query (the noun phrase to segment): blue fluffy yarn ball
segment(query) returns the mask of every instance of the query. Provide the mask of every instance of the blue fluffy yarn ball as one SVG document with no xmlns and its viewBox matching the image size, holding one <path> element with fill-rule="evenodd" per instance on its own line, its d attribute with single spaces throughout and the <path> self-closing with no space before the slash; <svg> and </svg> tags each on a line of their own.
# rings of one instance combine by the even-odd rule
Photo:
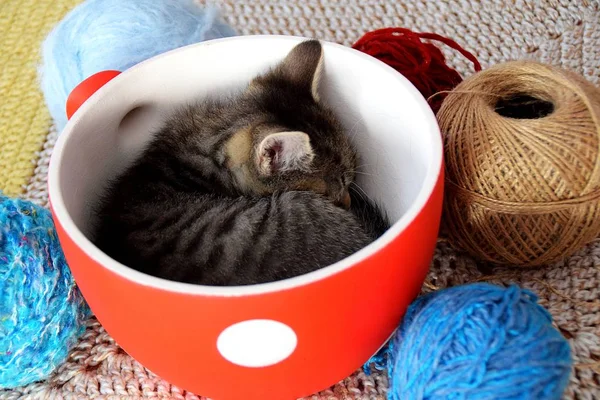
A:
<svg viewBox="0 0 600 400">
<path fill-rule="evenodd" d="M 65 260 L 55 231 L 52 217 L 48 210 L 27 201 L 0 196 L 0 388 L 11 388 L 31 383 L 46 378 L 67 356 L 69 351 L 85 328 L 85 321 L 89 315 L 89 309 L 77 288 Z"/>
<path fill-rule="evenodd" d="M 191 0 L 87 0 L 76 7 L 53 29 L 44 42 L 42 50 L 41 86 L 47 105 L 59 131 L 63 129 L 67 121 L 65 106 L 68 95 L 81 81 L 102 70 L 115 70 L 122 71 L 140 62 L 159 54 L 176 48 L 206 40 L 232 36 L 236 34 L 234 30 L 220 20 L 216 9 L 211 7 L 201 8 Z"/>
<path fill-rule="evenodd" d="M 410 306 L 401 326 L 386 348 L 370 361 L 380 368 L 384 361 L 387 365 L 390 381 L 389 400 L 421 399 L 425 400 L 450 399 L 552 400 L 560 399 L 568 383 L 572 365 L 570 345 L 552 325 L 552 318 L 548 311 L 538 304 L 536 294 L 513 285 L 507 288 L 484 283 L 477 283 L 440 290 L 418 298 Z"/>
</svg>

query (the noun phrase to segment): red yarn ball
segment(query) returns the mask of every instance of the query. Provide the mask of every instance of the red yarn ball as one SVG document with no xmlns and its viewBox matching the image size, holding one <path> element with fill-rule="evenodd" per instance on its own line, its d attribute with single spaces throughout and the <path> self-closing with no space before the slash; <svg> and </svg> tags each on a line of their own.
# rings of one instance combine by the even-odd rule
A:
<svg viewBox="0 0 600 400">
<path fill-rule="evenodd" d="M 404 28 L 384 28 L 367 33 L 355 43 L 352 47 L 376 58 L 390 66 L 405 76 L 421 93 L 428 101 L 434 113 L 438 111 L 445 96 L 436 94 L 454 89 L 463 79 L 458 72 L 447 65 L 445 58 L 440 49 L 431 43 L 422 41 L 422 39 L 439 41 L 458 51 L 473 63 L 475 71 L 481 71 L 481 65 L 473 54 L 467 51 L 454 41 L 450 39 L 434 33 L 416 33 Z"/>
</svg>

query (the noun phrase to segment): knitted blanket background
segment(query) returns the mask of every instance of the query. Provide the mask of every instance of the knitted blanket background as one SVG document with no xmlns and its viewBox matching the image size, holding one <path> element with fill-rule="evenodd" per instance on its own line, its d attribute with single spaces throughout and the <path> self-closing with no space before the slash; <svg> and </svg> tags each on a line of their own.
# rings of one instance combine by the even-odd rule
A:
<svg viewBox="0 0 600 400">
<path fill-rule="evenodd" d="M 420 31 L 432 31 L 452 38 L 477 55 L 484 66 L 516 58 L 531 58 L 577 71 L 596 84 L 600 84 L 600 0 L 516 0 L 509 2 L 502 0 L 407 0 L 395 1 L 373 0 L 239 1 L 219 1 L 225 20 L 242 34 L 287 34 L 307 36 L 350 45 L 367 31 L 383 27 L 398 26 Z M 77 0 L 1 0 L 0 6 L 0 189 L 47 206 L 46 178 L 47 166 L 56 136 L 35 85 L 35 55 L 44 34 Z M 570 383 L 564 399 L 600 399 L 600 238 L 568 259 L 545 268 L 520 272 L 493 269 L 453 250 L 443 240 L 439 241 L 424 292 L 435 289 L 477 281 L 486 281 L 504 284 L 514 282 L 531 289 L 539 295 L 541 304 L 550 310 L 557 326 L 572 346 L 575 362 Z M 93 317 L 85 333 L 67 361 L 48 380 L 11 391 L 0 391 L 0 400 L 17 399 L 83 399 L 87 398 L 126 399 L 160 398 L 169 399 L 200 399 L 195 395 L 181 390 L 155 376 L 121 350 Z M 375 371 L 369 377 L 360 369 L 350 377 L 310 399 L 385 399 L 387 390 L 386 371 Z M 447 56 L 464 77 L 472 72 L 467 64 L 448 51 Z"/>
</svg>

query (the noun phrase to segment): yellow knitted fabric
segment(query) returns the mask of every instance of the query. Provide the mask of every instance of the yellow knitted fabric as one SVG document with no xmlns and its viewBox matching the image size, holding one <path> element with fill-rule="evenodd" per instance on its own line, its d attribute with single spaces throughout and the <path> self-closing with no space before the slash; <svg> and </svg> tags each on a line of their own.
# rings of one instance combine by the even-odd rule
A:
<svg viewBox="0 0 600 400">
<path fill-rule="evenodd" d="M 81 0 L 0 0 L 0 191 L 9 196 L 20 195 L 34 171 L 36 152 L 40 151 L 51 124 L 51 118 L 45 106 L 37 78 L 37 69 L 39 64 L 41 43 L 52 28 L 65 14 Z"/>
</svg>

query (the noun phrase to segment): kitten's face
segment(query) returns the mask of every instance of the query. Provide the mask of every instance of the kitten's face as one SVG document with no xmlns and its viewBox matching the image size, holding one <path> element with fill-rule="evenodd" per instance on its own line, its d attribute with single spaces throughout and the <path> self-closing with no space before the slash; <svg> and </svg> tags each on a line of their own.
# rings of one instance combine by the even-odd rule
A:
<svg viewBox="0 0 600 400">
<path fill-rule="evenodd" d="M 312 40 L 297 45 L 282 62 L 269 72 L 254 79 L 240 100 L 244 107 L 257 115 L 255 122 L 238 130 L 225 145 L 227 163 L 238 189 L 245 193 L 263 195 L 281 191 L 298 190 L 308 190 L 325 195 L 337 204 L 349 207 L 348 185 L 354 180 L 357 155 L 344 133 L 340 124 L 331 112 L 320 103 L 317 91 L 323 60 L 323 51 L 320 42 Z"/>
</svg>

